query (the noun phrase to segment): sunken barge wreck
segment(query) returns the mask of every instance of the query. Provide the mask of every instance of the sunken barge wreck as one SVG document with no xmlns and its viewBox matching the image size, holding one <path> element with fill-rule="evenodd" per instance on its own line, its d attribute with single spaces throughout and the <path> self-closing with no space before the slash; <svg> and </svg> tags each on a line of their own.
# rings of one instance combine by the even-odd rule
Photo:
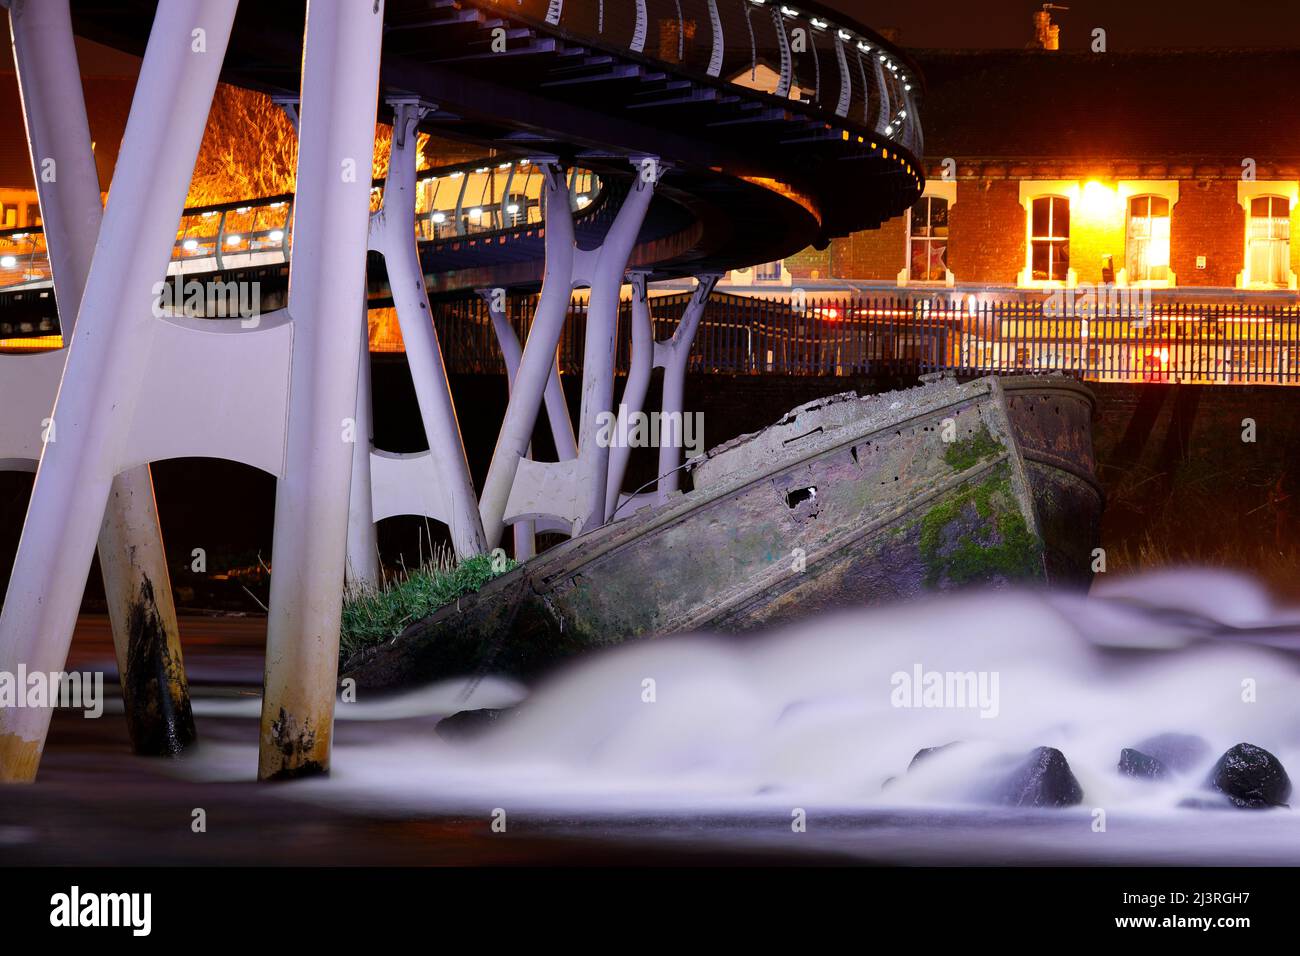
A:
<svg viewBox="0 0 1300 956">
<path fill-rule="evenodd" d="M 736 438 L 687 463 L 694 489 L 561 544 L 409 627 L 392 642 L 362 651 L 344 663 L 341 674 L 366 687 L 385 688 L 470 673 L 534 674 L 571 655 L 624 641 L 690 631 L 744 632 L 833 608 L 877 604 L 974 584 L 993 586 L 1029 582 L 1087 586 L 1103 503 L 1091 443 L 1092 394 L 1085 386 L 1057 375 L 957 381 L 946 377 L 909 389 L 862 397 L 850 392 L 804 404 L 762 431 Z"/>
</svg>

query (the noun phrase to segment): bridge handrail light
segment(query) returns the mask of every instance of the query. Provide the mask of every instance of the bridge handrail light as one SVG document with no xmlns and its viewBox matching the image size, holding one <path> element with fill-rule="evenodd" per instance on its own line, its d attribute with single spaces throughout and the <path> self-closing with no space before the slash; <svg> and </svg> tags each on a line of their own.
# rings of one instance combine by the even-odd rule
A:
<svg viewBox="0 0 1300 956">
<path fill-rule="evenodd" d="M 481 219 L 484 211 L 479 207 L 473 207 L 468 212 L 469 219 L 473 221 L 477 221 Z"/>
<path fill-rule="evenodd" d="M 814 17 L 815 18 L 810 18 L 810 22 L 813 27 L 820 30 L 825 30 L 829 26 L 828 22 Z"/>
<path fill-rule="evenodd" d="M 480 174 L 489 172 L 489 167 L 481 167 L 474 170 L 475 174 Z"/>
<path fill-rule="evenodd" d="M 850 41 L 852 39 L 852 35 L 849 31 L 842 29 L 838 29 L 837 34 L 840 40 L 846 42 Z"/>
<path fill-rule="evenodd" d="M 182 248 L 186 251 L 192 252 L 198 248 L 199 243 L 194 238 L 188 238 L 182 244 Z"/>
<path fill-rule="evenodd" d="M 236 214 L 245 214 L 249 212 L 251 208 L 250 206 L 241 206 L 236 209 Z"/>
<path fill-rule="evenodd" d="M 276 230 L 272 230 L 268 235 L 269 239 L 274 242 L 281 242 L 284 238 L 284 232 L 278 229 Z"/>
<path fill-rule="evenodd" d="M 0 268 L 10 269 L 16 266 L 17 262 L 15 257 L 6 255 L 7 256 L 0 257 Z"/>
<path fill-rule="evenodd" d="M 870 44 L 869 44 L 864 41 L 858 41 L 857 47 L 861 52 L 865 53 L 870 52 L 872 48 Z"/>
<path fill-rule="evenodd" d="M 436 224 L 440 224 L 445 222 L 446 218 L 445 214 L 441 212 L 434 212 L 431 217 L 432 221 Z"/>
<path fill-rule="evenodd" d="M 242 242 L 242 237 L 237 234 L 232 234 L 226 237 L 226 246 L 236 246 Z"/>
<path fill-rule="evenodd" d="M 512 163 L 508 162 L 503 163 L 499 164 L 498 169 L 503 170 L 511 168 Z"/>
<path fill-rule="evenodd" d="M 511 203 L 507 205 L 506 210 L 508 214 L 513 215 L 518 213 L 520 207 L 515 203 Z"/>
<path fill-rule="evenodd" d="M 799 15 L 798 11 L 783 5 L 781 8 L 781 12 L 784 16 L 792 18 L 797 18 Z"/>
<path fill-rule="evenodd" d="M 464 175 L 464 171 L 456 171 L 452 173 L 451 172 L 450 177 L 454 179 L 462 178 Z"/>
</svg>

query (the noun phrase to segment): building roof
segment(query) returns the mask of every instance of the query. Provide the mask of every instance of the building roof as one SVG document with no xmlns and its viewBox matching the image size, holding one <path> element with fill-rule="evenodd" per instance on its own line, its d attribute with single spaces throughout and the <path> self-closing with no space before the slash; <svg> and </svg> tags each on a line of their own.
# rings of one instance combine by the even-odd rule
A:
<svg viewBox="0 0 1300 956">
<path fill-rule="evenodd" d="M 1300 158 L 1300 99 L 1295 92 L 1295 80 L 1300 74 L 1300 50 L 1198 50 L 1092 54 L 1032 50 L 944 51 L 911 51 L 923 69 L 927 91 L 921 116 L 928 158 L 1123 160 L 1144 163 L 1213 161 L 1236 166 L 1247 156 L 1263 164 Z"/>
</svg>

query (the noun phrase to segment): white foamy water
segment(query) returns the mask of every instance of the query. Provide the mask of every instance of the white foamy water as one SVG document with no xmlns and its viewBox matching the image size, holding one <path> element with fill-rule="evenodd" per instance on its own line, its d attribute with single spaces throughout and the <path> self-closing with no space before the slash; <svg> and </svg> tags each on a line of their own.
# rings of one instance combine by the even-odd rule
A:
<svg viewBox="0 0 1300 956">
<path fill-rule="evenodd" d="M 1107 581 L 1090 596 L 984 592 L 818 618 L 765 635 L 736 638 L 696 635 L 633 644 L 584 659 L 532 689 L 518 711 L 470 742 L 450 743 L 433 734 L 433 719 L 411 720 L 426 701 L 431 715 L 461 708 L 465 687 L 454 684 L 408 696 L 404 706 L 374 703 L 404 721 L 349 724 L 367 705 L 342 705 L 332 778 L 285 787 L 285 795 L 397 814 L 456 813 L 487 817 L 498 808 L 549 828 L 595 826 L 626 838 L 738 842 L 795 851 L 813 846 L 881 859 L 926 861 L 1095 860 L 1099 861 L 1300 862 L 1300 824 L 1296 812 L 1189 809 L 1177 804 L 1200 793 L 1211 764 L 1230 746 L 1247 741 L 1274 753 L 1296 777 L 1300 763 L 1300 615 L 1275 606 L 1251 581 L 1219 572 L 1176 571 Z M 1077 808 L 1037 810 L 1001 807 L 989 801 L 988 790 L 1039 745 L 1061 749 L 1085 794 Z M 1200 735 L 1210 746 L 1201 765 L 1161 783 L 1124 777 L 1116 769 L 1121 749 L 1164 731 Z M 973 675 L 981 700 L 929 700 L 899 688 L 916 673 Z M 509 684 L 489 682 L 470 706 L 506 703 L 521 691 Z M 790 844 L 790 819 L 800 809 L 809 816 L 805 843 Z M 918 749 L 960 742 L 907 770 Z"/>
</svg>

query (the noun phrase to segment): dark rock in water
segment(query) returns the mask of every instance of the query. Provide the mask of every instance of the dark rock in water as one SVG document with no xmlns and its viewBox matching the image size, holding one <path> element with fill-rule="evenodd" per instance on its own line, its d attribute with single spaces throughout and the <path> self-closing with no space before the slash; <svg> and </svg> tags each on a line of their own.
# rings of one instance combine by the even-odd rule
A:
<svg viewBox="0 0 1300 956">
<path fill-rule="evenodd" d="M 947 744 L 933 747 L 929 747 L 918 750 L 909 763 L 908 767 L 908 771 L 912 770 L 922 761 L 936 754 L 947 750 L 961 743 L 958 741 L 954 741 Z"/>
<path fill-rule="evenodd" d="M 440 720 L 434 730 L 440 738 L 452 742 L 462 742 L 476 738 L 488 730 L 505 716 L 513 713 L 513 708 L 492 709 L 486 708 L 457 713 Z"/>
<path fill-rule="evenodd" d="M 997 789 L 998 802 L 1014 806 L 1051 807 L 1073 806 L 1083 801 L 1083 790 L 1070 769 L 1068 762 L 1060 750 L 1049 747 L 1040 747 L 1032 751 L 1027 760 Z"/>
<path fill-rule="evenodd" d="M 1279 760 L 1270 752 L 1249 743 L 1239 743 L 1227 751 L 1216 763 L 1206 782 L 1207 786 L 1224 794 L 1236 807 L 1253 809 L 1286 806 L 1292 787 L 1289 777 Z"/>
<path fill-rule="evenodd" d="M 1152 779 L 1162 779 L 1169 776 L 1169 770 L 1161 760 L 1135 749 L 1125 747 L 1121 752 L 1118 769 L 1121 774 L 1133 777 Z"/>
<path fill-rule="evenodd" d="M 1146 739 L 1135 745 L 1134 749 L 1157 760 L 1170 770 L 1183 774 L 1193 769 L 1210 755 L 1210 745 L 1202 738 L 1196 735 L 1176 733 L 1164 733 Z"/>
</svg>

